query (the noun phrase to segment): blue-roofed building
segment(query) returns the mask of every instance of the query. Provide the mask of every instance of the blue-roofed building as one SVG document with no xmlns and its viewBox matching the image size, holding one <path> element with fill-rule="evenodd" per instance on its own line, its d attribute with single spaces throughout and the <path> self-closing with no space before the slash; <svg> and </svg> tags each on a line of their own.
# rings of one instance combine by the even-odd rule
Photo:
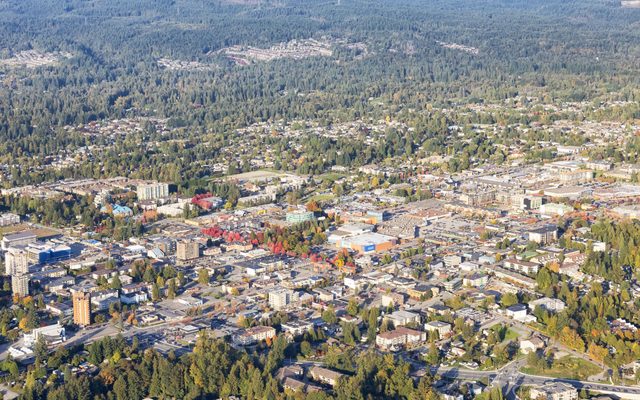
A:
<svg viewBox="0 0 640 400">
<path fill-rule="evenodd" d="M 133 211 L 129 207 L 116 204 L 111 204 L 113 205 L 103 206 L 100 211 L 104 213 L 110 213 L 115 217 L 128 217 L 133 215 Z"/>
</svg>

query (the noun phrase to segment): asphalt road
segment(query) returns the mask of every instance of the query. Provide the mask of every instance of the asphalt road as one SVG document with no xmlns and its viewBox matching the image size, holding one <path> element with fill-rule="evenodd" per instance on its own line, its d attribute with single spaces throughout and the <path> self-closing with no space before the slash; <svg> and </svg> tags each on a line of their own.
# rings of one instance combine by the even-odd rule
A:
<svg viewBox="0 0 640 400">
<path fill-rule="evenodd" d="M 533 385 L 538 386 L 553 382 L 561 382 L 569 384 L 579 390 L 584 389 L 591 391 L 605 392 L 615 394 L 623 398 L 640 398 L 640 387 L 632 386 L 614 385 L 559 378 L 530 375 L 519 372 L 525 361 L 521 359 L 511 362 L 499 370 L 495 371 L 483 371 L 467 370 L 456 368 L 432 368 L 432 373 L 440 375 L 451 379 L 478 380 L 488 378 L 490 385 L 496 385 L 503 388 L 506 398 L 511 399 L 516 399 L 515 392 L 518 387 L 525 385 Z"/>
</svg>

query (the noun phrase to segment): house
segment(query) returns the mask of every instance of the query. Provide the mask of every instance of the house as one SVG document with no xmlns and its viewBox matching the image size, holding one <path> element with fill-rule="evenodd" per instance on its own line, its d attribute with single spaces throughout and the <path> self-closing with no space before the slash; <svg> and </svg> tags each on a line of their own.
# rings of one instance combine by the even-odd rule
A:
<svg viewBox="0 0 640 400">
<path fill-rule="evenodd" d="M 335 386 L 341 378 L 345 377 L 345 375 L 336 371 L 321 367 L 317 366 L 310 367 L 309 373 L 310 377 L 315 381 L 331 386 Z"/>
<path fill-rule="evenodd" d="M 430 332 L 434 331 L 438 332 L 438 337 L 443 338 L 447 336 L 452 330 L 451 324 L 445 322 L 439 321 L 432 321 L 425 323 L 424 327 L 426 331 Z"/>
<path fill-rule="evenodd" d="M 530 389 L 530 398 L 534 399 L 557 400 L 574 400 L 578 399 L 578 390 L 572 386 L 568 384 L 560 382 L 554 382 L 541 386 L 535 386 Z"/>
<path fill-rule="evenodd" d="M 532 335 L 531 337 L 524 339 L 520 339 L 519 344 L 520 349 L 522 353 L 527 354 L 532 353 L 530 352 L 535 352 L 545 347 L 545 342 L 543 338 L 537 335 Z"/>
</svg>

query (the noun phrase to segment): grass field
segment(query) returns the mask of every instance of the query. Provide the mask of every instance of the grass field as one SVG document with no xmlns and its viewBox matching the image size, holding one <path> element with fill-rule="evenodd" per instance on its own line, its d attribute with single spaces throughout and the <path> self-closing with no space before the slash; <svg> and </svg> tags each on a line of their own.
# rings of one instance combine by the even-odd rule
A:
<svg viewBox="0 0 640 400">
<path fill-rule="evenodd" d="M 565 356 L 565 357 L 555 360 L 551 368 L 545 369 L 536 368 L 528 366 L 521 369 L 523 373 L 534 375 L 542 375 L 557 378 L 567 378 L 572 379 L 585 380 L 590 376 L 597 374 L 602 371 L 599 367 L 592 363 L 572 356 Z"/>
</svg>

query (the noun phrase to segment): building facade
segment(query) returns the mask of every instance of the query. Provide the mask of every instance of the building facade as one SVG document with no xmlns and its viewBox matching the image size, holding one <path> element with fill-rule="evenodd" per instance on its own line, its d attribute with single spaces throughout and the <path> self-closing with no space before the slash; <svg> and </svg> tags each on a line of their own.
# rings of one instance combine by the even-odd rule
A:
<svg viewBox="0 0 640 400">
<path fill-rule="evenodd" d="M 137 194 L 138 200 L 152 200 L 169 197 L 169 185 L 165 183 L 157 183 L 151 184 L 141 185 L 137 187 Z"/>
<path fill-rule="evenodd" d="M 86 326 L 90 325 L 91 321 L 91 298 L 90 293 L 86 292 L 75 292 L 73 295 L 73 319 L 75 324 L 82 326 Z"/>
<path fill-rule="evenodd" d="M 177 243 L 176 248 L 176 256 L 178 260 L 185 261 L 195 259 L 200 256 L 199 249 L 199 244 L 196 242 L 183 241 Z"/>
<path fill-rule="evenodd" d="M 28 296 L 29 294 L 29 276 L 25 274 L 13 274 L 11 279 L 12 285 L 12 293 L 21 297 Z"/>
</svg>

